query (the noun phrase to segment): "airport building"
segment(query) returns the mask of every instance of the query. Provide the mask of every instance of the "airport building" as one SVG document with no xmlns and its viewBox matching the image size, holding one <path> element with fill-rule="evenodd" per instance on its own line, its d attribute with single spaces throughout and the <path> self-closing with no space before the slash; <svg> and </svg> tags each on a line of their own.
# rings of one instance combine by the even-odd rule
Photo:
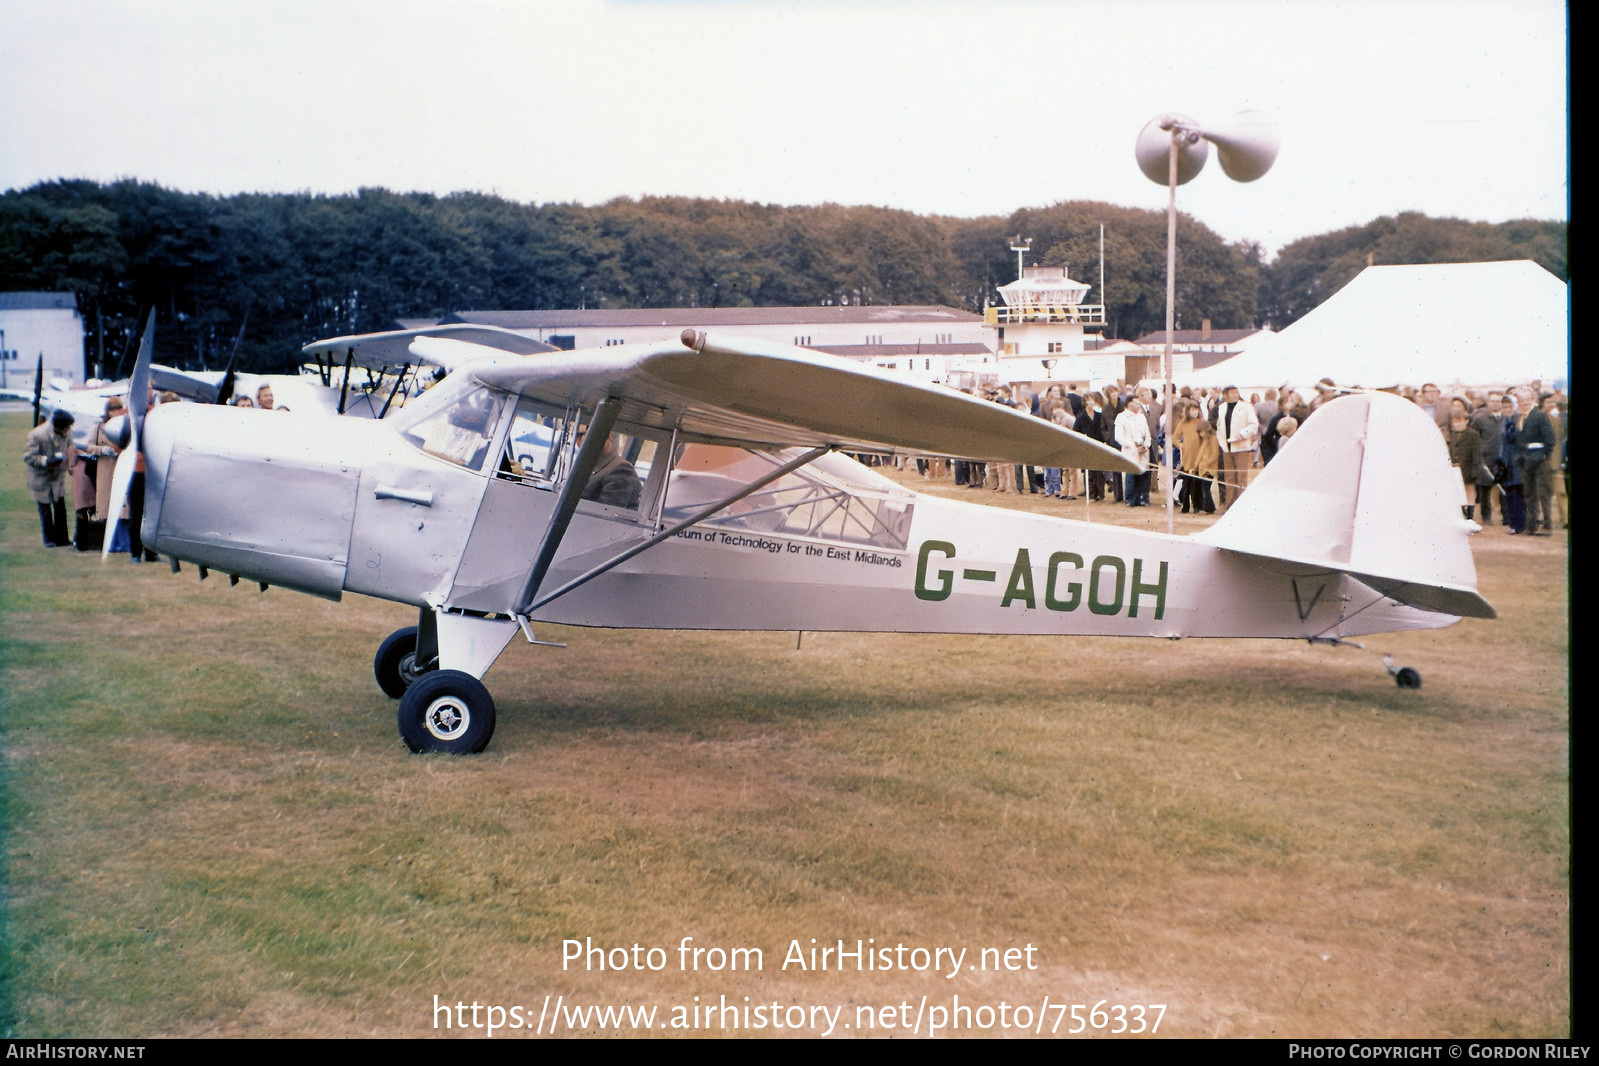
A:
<svg viewBox="0 0 1599 1066">
<path fill-rule="evenodd" d="M 1085 304 L 1090 285 L 1070 278 L 1064 266 L 1022 267 L 1019 279 L 998 288 L 1003 304 L 986 306 L 983 323 L 992 330 L 991 345 L 996 354 L 999 380 L 1009 383 L 1026 382 L 1037 388 L 1055 382 L 1077 383 L 1085 386 L 1125 378 L 1125 358 L 1119 349 L 1112 350 L 1100 344 L 1105 321 L 1103 304 Z"/>
<path fill-rule="evenodd" d="M 501 327 L 566 350 L 677 341 L 685 328 L 790 344 L 862 362 L 910 379 L 962 388 L 978 385 L 1026 383 L 1037 391 L 1051 383 L 1074 383 L 1084 387 L 1140 378 L 1153 353 L 1137 344 L 1104 340 L 1104 304 L 1084 302 L 1091 286 L 1069 277 L 1065 267 L 1021 266 L 1019 279 L 998 288 L 1003 303 L 986 307 L 982 315 L 940 305 L 848 305 L 725 308 L 498 310 L 458 311 L 437 320 L 437 324 L 471 324 Z M 434 320 L 397 322 L 397 326 L 412 328 L 435 324 Z"/>
<path fill-rule="evenodd" d="M 74 293 L 30 292 L 0 293 L 0 389 L 32 389 L 36 370 L 42 358 L 44 382 L 62 379 L 75 387 L 85 382 L 84 324 Z"/>
<path fill-rule="evenodd" d="M 498 326 L 565 349 L 676 341 L 686 328 L 795 345 L 867 363 L 914 380 L 945 382 L 954 370 L 975 366 L 994 367 L 991 333 L 983 316 L 953 308 L 935 305 L 834 305 L 826 306 L 639 309 L 615 310 L 461 311 L 437 320 L 439 324 L 464 323 Z"/>
</svg>

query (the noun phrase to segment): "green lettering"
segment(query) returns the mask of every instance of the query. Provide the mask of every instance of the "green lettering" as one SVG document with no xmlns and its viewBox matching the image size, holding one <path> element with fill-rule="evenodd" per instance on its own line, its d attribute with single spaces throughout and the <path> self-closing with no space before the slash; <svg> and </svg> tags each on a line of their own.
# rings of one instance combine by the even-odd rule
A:
<svg viewBox="0 0 1599 1066">
<path fill-rule="evenodd" d="M 1125 563 L 1121 559 L 1107 555 L 1096 557 L 1091 566 L 1091 573 L 1089 593 L 1089 607 L 1092 612 L 1099 615 L 1114 615 L 1120 612 L 1124 603 Z M 1101 595 L 1101 579 L 1105 569 L 1114 568 L 1115 572 L 1114 600 L 1106 604 Z"/>
<path fill-rule="evenodd" d="M 914 588 L 917 598 L 927 601 L 939 601 L 947 599 L 951 593 L 953 585 L 953 573 L 948 570 L 940 570 L 936 573 L 941 585 L 937 587 L 929 587 L 926 582 L 929 557 L 931 552 L 938 551 L 950 558 L 956 557 L 956 549 L 952 543 L 940 541 L 925 541 L 918 552 L 918 562 Z"/>
<path fill-rule="evenodd" d="M 1022 600 L 1029 609 L 1036 607 L 1029 553 L 1026 547 L 1018 550 L 1009 583 L 1001 604 L 1002 607 L 1009 606 L 1013 600 Z"/>
<path fill-rule="evenodd" d="M 1134 559 L 1130 587 L 1131 601 L 1128 612 L 1129 618 L 1136 618 L 1138 614 L 1138 603 L 1141 595 L 1152 594 L 1156 597 L 1154 620 L 1161 620 L 1163 616 L 1167 581 L 1167 562 L 1163 561 L 1159 564 L 1159 577 L 1155 584 L 1144 584 L 1140 582 L 1141 575 L 1142 559 Z"/>
<path fill-rule="evenodd" d="M 1057 597 L 1058 569 L 1063 564 L 1069 562 L 1079 570 L 1083 569 L 1083 559 L 1079 554 L 1068 552 L 1055 552 L 1049 559 L 1046 583 L 1045 604 L 1050 610 L 1065 611 L 1072 611 L 1081 603 L 1082 582 L 1073 581 L 1066 585 L 1069 596 L 1064 602 Z"/>
</svg>

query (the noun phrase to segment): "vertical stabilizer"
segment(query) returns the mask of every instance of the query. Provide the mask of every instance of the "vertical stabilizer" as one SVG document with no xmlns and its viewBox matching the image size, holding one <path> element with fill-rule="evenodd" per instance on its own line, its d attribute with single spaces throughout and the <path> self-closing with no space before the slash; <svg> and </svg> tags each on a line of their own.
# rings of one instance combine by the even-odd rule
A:
<svg viewBox="0 0 1599 1066">
<path fill-rule="evenodd" d="M 1462 517 L 1463 483 L 1436 425 L 1417 405 L 1384 392 L 1346 396 L 1321 407 L 1286 444 L 1218 523 L 1194 539 L 1234 551 L 1350 574 L 1402 604 L 1452 614 L 1493 618 L 1493 609 L 1478 593 L 1468 537 L 1477 527 Z"/>
</svg>

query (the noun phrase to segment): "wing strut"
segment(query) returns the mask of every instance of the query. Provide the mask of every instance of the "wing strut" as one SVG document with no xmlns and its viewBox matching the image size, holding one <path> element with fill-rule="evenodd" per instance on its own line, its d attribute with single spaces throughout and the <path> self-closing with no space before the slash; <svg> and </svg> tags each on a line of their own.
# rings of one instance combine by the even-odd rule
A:
<svg viewBox="0 0 1599 1066">
<path fill-rule="evenodd" d="M 620 412 L 621 400 L 611 395 L 598 405 L 586 429 L 586 436 L 575 457 L 573 465 L 561 490 L 539 549 L 514 611 L 516 615 L 527 615 L 567 530 L 583 491 L 603 452 L 603 448 Z"/>
<path fill-rule="evenodd" d="M 735 493 L 662 530 L 653 536 L 584 573 L 516 612 L 520 616 L 524 616 L 599 576 L 688 527 L 698 523 L 832 450 L 830 446 L 823 445 L 810 449 L 802 455 L 743 487 Z"/>
<path fill-rule="evenodd" d="M 354 346 L 347 351 L 339 400 L 336 412 L 341 416 L 345 413 L 351 369 L 353 364 Z"/>
<path fill-rule="evenodd" d="M 380 419 L 386 416 L 401 386 L 410 370 L 410 365 L 407 361 L 402 368 L 380 412 L 377 417 Z"/>
</svg>

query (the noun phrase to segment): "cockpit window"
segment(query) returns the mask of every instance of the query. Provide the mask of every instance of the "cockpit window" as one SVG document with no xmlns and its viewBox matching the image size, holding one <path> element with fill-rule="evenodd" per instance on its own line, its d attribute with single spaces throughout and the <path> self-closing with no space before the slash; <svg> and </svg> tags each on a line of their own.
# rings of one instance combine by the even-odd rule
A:
<svg viewBox="0 0 1599 1066">
<path fill-rule="evenodd" d="M 565 479 L 586 434 L 588 415 L 556 407 L 536 400 L 523 398 L 517 405 L 497 472 L 499 478 L 550 489 Z M 619 427 L 611 433 L 600 458 L 583 489 L 581 499 L 624 511 L 638 513 L 652 494 L 648 491 L 657 454 L 664 449 L 658 435 L 648 436 Z"/>
<path fill-rule="evenodd" d="M 484 388 L 478 388 L 466 392 L 458 399 L 401 431 L 403 436 L 426 453 L 467 469 L 482 470 L 503 409 L 506 394 Z"/>
<path fill-rule="evenodd" d="M 558 465 L 568 420 L 562 410 L 524 399 L 519 404 L 513 418 L 499 472 L 501 476 L 538 484 L 548 485 L 557 479 Z"/>
</svg>

